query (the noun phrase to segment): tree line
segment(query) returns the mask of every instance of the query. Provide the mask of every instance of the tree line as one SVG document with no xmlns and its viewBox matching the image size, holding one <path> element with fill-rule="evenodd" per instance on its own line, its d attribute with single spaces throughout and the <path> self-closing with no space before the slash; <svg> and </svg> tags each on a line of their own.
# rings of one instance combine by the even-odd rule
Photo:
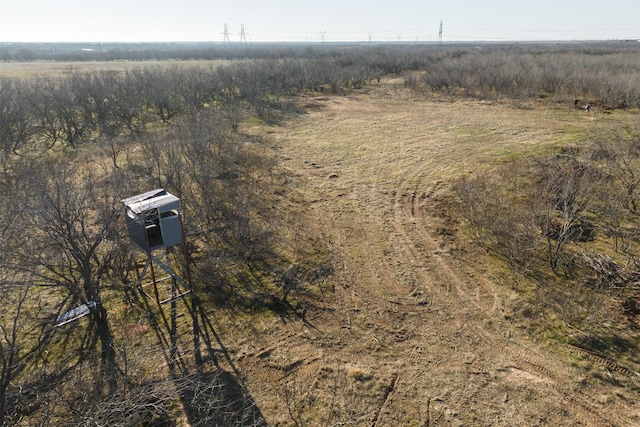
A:
<svg viewBox="0 0 640 427">
<path fill-rule="evenodd" d="M 136 68 L 124 71 L 107 71 L 91 72 L 73 71 L 59 76 L 47 75 L 22 79 L 0 78 L 0 96 L 4 105 L 0 113 L 0 139 L 4 155 L 51 147 L 61 143 L 73 148 L 87 141 L 135 135 L 142 133 L 155 124 L 168 125 L 178 119 L 205 111 L 214 112 L 228 123 L 235 132 L 246 115 L 253 114 L 266 121 L 278 120 L 294 109 L 294 104 L 286 97 L 307 91 L 318 92 L 321 86 L 336 92 L 346 86 L 357 87 L 382 72 L 357 64 L 339 64 L 329 60 L 277 60 L 273 61 L 259 60 L 223 66 L 182 67 L 178 66 Z"/>
<path fill-rule="evenodd" d="M 640 75 L 640 68 L 637 61 L 640 57 L 640 50 L 634 44 L 633 49 L 589 52 L 580 52 L 564 50 L 557 52 L 531 50 L 526 48 L 492 49 L 482 49 L 459 51 L 452 55 L 443 55 L 404 77 L 405 85 L 412 88 L 450 95 L 463 95 L 489 99 L 503 98 L 512 99 L 525 99 L 533 97 L 548 97 L 556 101 L 580 100 L 582 106 L 589 102 L 607 109 L 625 109 L 640 107 L 640 87 L 637 82 Z"/>
<path fill-rule="evenodd" d="M 501 97 L 517 99 L 540 96 L 563 100 L 581 99 L 582 105 L 590 102 L 606 109 L 640 107 L 640 47 L 632 43 L 579 45 L 513 45 L 449 46 L 445 47 L 404 45 L 396 46 L 301 48 L 277 47 L 244 51 L 247 59 L 224 66 L 191 66 L 143 67 L 120 71 L 81 72 L 73 70 L 66 74 L 38 76 L 24 79 L 0 78 L 0 91 L 3 107 L 0 111 L 0 147 L 5 157 L 11 152 L 16 152 L 34 142 L 50 147 L 61 141 L 73 148 L 84 141 L 142 132 L 153 123 L 167 124 L 177 118 L 207 109 L 219 111 L 235 130 L 246 114 L 256 114 L 264 121 L 275 120 L 296 108 L 287 96 L 308 92 L 317 93 L 321 88 L 336 93 L 346 88 L 358 88 L 385 75 L 402 76 L 405 85 L 414 89 L 449 95 L 453 94 L 495 99 Z M 255 52 L 272 53 L 276 58 L 264 59 Z"/>
</svg>

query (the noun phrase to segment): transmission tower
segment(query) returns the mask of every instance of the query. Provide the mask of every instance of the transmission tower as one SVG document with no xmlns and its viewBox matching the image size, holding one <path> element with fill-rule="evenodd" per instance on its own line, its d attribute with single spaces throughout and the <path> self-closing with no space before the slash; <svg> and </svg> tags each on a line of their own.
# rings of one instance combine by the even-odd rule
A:
<svg viewBox="0 0 640 427">
<path fill-rule="evenodd" d="M 224 26 L 223 39 L 224 43 L 228 44 L 232 43 L 230 41 L 228 25 L 225 22 Z"/>
<path fill-rule="evenodd" d="M 326 32 L 327 31 L 321 31 L 320 34 L 321 38 L 321 42 L 323 43 L 325 42 Z"/>
<path fill-rule="evenodd" d="M 244 24 L 241 24 L 240 38 L 240 42 L 245 43 L 247 43 L 246 37 L 246 33 L 245 29 L 246 29 Z"/>
<path fill-rule="evenodd" d="M 438 45 L 441 45 L 442 43 L 443 24 L 442 20 L 440 22 L 438 38 Z"/>
</svg>

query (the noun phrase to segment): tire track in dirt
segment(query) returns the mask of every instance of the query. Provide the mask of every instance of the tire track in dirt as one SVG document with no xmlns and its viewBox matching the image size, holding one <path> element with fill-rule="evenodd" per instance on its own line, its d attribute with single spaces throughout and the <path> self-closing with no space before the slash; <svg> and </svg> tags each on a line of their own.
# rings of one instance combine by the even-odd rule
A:
<svg viewBox="0 0 640 427">
<path fill-rule="evenodd" d="M 403 198 L 402 194 L 407 194 L 401 190 L 402 185 L 397 189 L 393 208 L 397 232 L 402 235 L 406 245 L 414 249 L 408 251 L 416 258 L 415 263 L 421 263 L 416 246 L 424 247 L 424 255 L 429 259 L 429 263 L 440 276 L 445 278 L 449 286 L 447 292 L 452 284 L 459 297 L 475 306 L 482 311 L 493 314 L 497 306 L 497 297 L 494 285 L 483 279 L 477 280 L 478 285 L 475 289 L 468 286 L 470 280 L 462 280 L 452 267 L 445 261 L 443 253 L 437 242 L 426 229 L 422 222 L 422 211 L 418 194 L 419 183 L 410 192 L 410 196 Z M 436 191 L 432 188 L 429 192 Z"/>
<path fill-rule="evenodd" d="M 571 344 L 566 344 L 568 351 L 573 354 L 582 356 L 591 361 L 605 368 L 623 375 L 630 378 L 636 379 L 636 380 L 640 378 L 640 373 L 637 371 L 627 366 L 616 361 L 602 356 L 593 352 Z"/>
<path fill-rule="evenodd" d="M 456 275 L 441 256 L 437 257 L 442 268 L 446 270 L 448 275 L 456 280 L 457 285 L 461 287 L 465 295 L 474 294 L 475 305 L 482 310 L 487 311 L 492 315 L 497 311 L 499 298 L 496 292 L 496 287 L 494 283 L 484 278 L 480 275 L 474 274 L 473 277 L 476 278 L 477 285 L 474 292 L 474 288 L 469 288 L 470 280 L 463 282 L 456 279 Z M 439 244 L 431 237 L 423 223 L 423 211 L 420 200 L 423 197 L 417 197 L 418 189 L 417 185 L 412 194 L 411 207 L 411 218 L 415 221 L 416 231 L 421 240 L 431 248 L 436 248 Z M 436 184 L 431 186 L 428 192 L 424 193 L 424 199 L 428 201 L 441 185 L 441 181 L 436 181 Z M 438 249 L 433 249 L 434 253 L 438 256 Z M 470 274 L 467 270 L 466 275 Z"/>
<path fill-rule="evenodd" d="M 455 369 L 457 377 L 461 378 L 481 372 L 490 375 L 504 371 L 505 380 L 528 384 L 542 395 L 553 395 L 553 400 L 573 409 L 571 413 L 573 420 L 588 425 L 607 425 L 607 419 L 601 416 L 599 402 L 586 396 L 576 396 L 566 378 L 578 378 L 578 372 L 567 373 L 567 366 L 550 362 L 548 355 L 540 355 L 521 349 L 519 344 L 505 338 L 507 333 L 496 335 L 496 330 L 489 330 L 477 319 L 477 315 L 495 317 L 499 303 L 494 284 L 480 275 L 472 273 L 467 267 L 455 265 L 423 223 L 421 202 L 440 189 L 437 174 L 426 174 L 427 166 L 426 162 L 421 168 L 411 168 L 406 180 L 399 179 L 392 199 L 386 201 L 392 203 L 390 224 L 395 240 L 393 258 L 404 260 L 398 266 L 404 269 L 403 275 L 412 285 L 384 286 L 384 291 L 395 301 L 406 301 L 418 292 L 426 293 L 431 300 L 429 309 L 442 308 L 447 315 L 447 319 L 429 318 L 436 323 L 427 325 L 427 312 L 423 312 L 418 319 L 412 317 L 413 330 L 437 327 L 445 334 L 457 329 L 478 337 L 473 347 L 459 343 L 460 337 L 453 336 L 442 342 L 443 335 L 423 337 L 432 344 L 440 340 L 440 345 L 449 346 L 452 354 L 473 350 L 486 358 L 497 357 L 500 361 L 498 371 L 494 368 L 474 370 L 464 366 Z M 408 364 L 403 367 L 406 371 L 402 374 L 406 380 L 420 383 L 430 375 L 430 369 L 450 370 L 451 362 L 441 359 L 433 360 L 434 351 L 421 351 L 414 348 L 408 351 Z M 375 312 L 381 305 L 380 295 L 356 284 L 356 290 L 349 289 L 352 304 L 361 312 Z M 381 267 L 380 284 L 395 283 L 389 269 Z M 455 407 L 464 407 L 464 402 L 442 401 L 440 405 L 450 411 Z M 390 324 L 379 315 L 371 324 L 384 330 Z M 382 335 L 378 332 L 372 337 L 382 345 L 387 345 Z M 379 208 L 385 201 L 380 200 L 367 205 L 370 209 Z M 405 182 L 415 182 L 416 175 L 420 176 L 419 182 L 407 188 Z M 358 238 L 369 238 L 365 229 Z M 455 326 L 450 330 L 445 324 L 448 320 Z M 380 260 L 370 259 L 371 266 L 376 265 Z M 421 191 L 422 183 L 428 183 L 425 190 Z M 473 393 L 464 399 L 475 399 Z M 405 351 L 402 346 L 396 345 L 399 351 Z"/>
<path fill-rule="evenodd" d="M 455 298 L 460 300 L 452 306 L 471 303 L 478 311 L 494 316 L 499 303 L 494 284 L 485 279 L 480 279 L 476 291 L 467 285 L 471 282 L 461 277 L 468 272 L 450 265 L 440 253 L 439 245 L 421 222 L 422 217 L 418 194 L 419 183 L 411 192 L 403 191 L 401 183 L 397 190 L 394 202 L 394 225 L 407 254 L 413 257 L 413 263 L 417 265 L 432 265 L 435 271 L 444 276 L 449 284 L 455 288 Z M 597 419 L 596 425 L 610 425 L 611 419 L 602 415 L 602 404 L 587 393 L 577 395 L 567 383 L 566 378 L 574 379 L 580 376 L 578 372 L 568 367 L 554 363 L 549 355 L 542 355 L 511 340 L 497 339 L 494 331 L 488 331 L 478 321 L 472 326 L 468 327 L 490 348 L 502 350 L 501 359 L 505 360 L 505 367 L 514 370 L 511 374 L 517 377 L 519 371 L 524 378 L 546 388 L 569 407 L 577 409 L 572 415 L 575 421 L 592 426 Z M 623 410 L 623 406 L 614 402 L 613 406 Z M 449 286 L 446 293 L 452 297 Z M 421 251 L 416 247 L 425 248 Z"/>
</svg>

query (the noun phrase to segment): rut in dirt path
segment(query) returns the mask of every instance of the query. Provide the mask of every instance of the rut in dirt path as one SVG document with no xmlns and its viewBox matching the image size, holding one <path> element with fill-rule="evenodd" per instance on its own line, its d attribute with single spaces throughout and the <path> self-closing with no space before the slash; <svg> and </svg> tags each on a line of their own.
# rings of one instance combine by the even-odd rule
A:
<svg viewBox="0 0 640 427">
<path fill-rule="evenodd" d="M 617 420 L 616 411 L 629 410 L 619 399 L 607 401 L 606 415 L 601 401 L 593 397 L 587 389 L 578 394 L 576 380 L 583 375 L 565 363 L 557 362 L 554 355 L 537 348 L 531 343 L 525 344 L 512 339 L 509 332 L 501 329 L 498 310 L 499 306 L 499 297 L 496 292 L 496 285 L 489 280 L 467 270 L 443 251 L 422 222 L 422 201 L 427 200 L 434 189 L 427 185 L 425 191 L 420 191 L 420 182 L 409 190 L 401 183 L 396 190 L 393 205 L 394 225 L 404 253 L 412 259 L 410 264 L 434 274 L 447 286 L 428 286 L 435 304 L 444 302 L 461 317 L 465 316 L 465 327 L 481 338 L 475 349 L 476 353 L 484 353 L 502 361 L 508 376 L 516 377 L 543 387 L 559 402 L 563 402 L 571 411 L 572 419 L 587 425 L 625 424 L 622 418 Z M 487 322 L 477 321 L 466 316 L 470 307 L 476 311 L 480 318 L 488 316 L 496 327 L 486 328 Z M 431 182 L 425 176 L 422 181 Z M 428 278 L 421 274 L 423 281 Z"/>
<path fill-rule="evenodd" d="M 412 255 L 416 263 L 421 263 L 423 259 L 428 260 L 428 264 L 447 286 L 447 292 L 451 291 L 452 285 L 462 302 L 473 304 L 478 309 L 486 312 L 490 315 L 494 314 L 497 308 L 498 300 L 494 284 L 483 278 L 463 278 L 445 261 L 446 253 L 440 247 L 436 240 L 429 233 L 422 223 L 422 210 L 420 204 L 422 199 L 428 199 L 428 194 L 435 190 L 430 190 L 424 193 L 424 196 L 418 196 L 418 185 L 416 185 L 408 196 L 403 197 L 402 186 L 396 190 L 396 196 L 394 202 L 394 220 L 397 232 L 405 243 L 405 246 Z"/>
</svg>

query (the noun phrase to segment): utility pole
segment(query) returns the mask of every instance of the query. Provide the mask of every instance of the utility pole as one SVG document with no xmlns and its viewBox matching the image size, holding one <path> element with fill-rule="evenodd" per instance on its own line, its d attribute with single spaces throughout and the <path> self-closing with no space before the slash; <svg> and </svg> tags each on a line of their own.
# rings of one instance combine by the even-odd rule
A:
<svg viewBox="0 0 640 427">
<path fill-rule="evenodd" d="M 440 46 L 442 43 L 443 24 L 442 20 L 441 19 L 440 24 L 438 38 L 438 45 Z"/>
</svg>

